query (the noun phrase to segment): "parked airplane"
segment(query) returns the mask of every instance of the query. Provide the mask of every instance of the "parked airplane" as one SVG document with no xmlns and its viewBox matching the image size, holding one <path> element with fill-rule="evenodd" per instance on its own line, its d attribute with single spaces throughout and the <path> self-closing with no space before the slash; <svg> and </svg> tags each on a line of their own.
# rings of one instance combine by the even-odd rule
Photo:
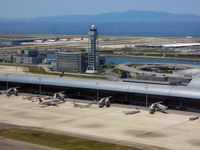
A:
<svg viewBox="0 0 200 150">
<path fill-rule="evenodd" d="M 45 41 L 42 40 L 36 40 L 33 42 L 41 43 Z"/>
<path fill-rule="evenodd" d="M 49 39 L 48 38 L 47 42 L 55 42 L 57 40 Z"/>
<path fill-rule="evenodd" d="M 60 39 L 60 41 L 68 41 L 68 39 Z"/>
<path fill-rule="evenodd" d="M 87 104 L 77 104 L 77 101 L 73 101 L 74 107 L 84 108 L 88 108 L 89 107 L 93 104 L 96 102 L 91 102 Z"/>
<path fill-rule="evenodd" d="M 102 98 L 101 100 L 97 101 L 96 100 L 91 102 L 87 104 L 77 104 L 77 102 L 75 101 L 73 101 L 74 107 L 84 108 L 88 108 L 89 107 L 93 104 L 98 104 L 100 108 L 101 108 L 105 107 L 103 106 L 110 107 L 110 103 L 109 99 L 113 96 L 109 96 L 109 97 Z"/>
<path fill-rule="evenodd" d="M 39 104 L 43 105 L 52 106 L 57 106 L 59 102 L 59 100 L 57 99 L 53 100 L 55 99 L 47 100 L 42 100 L 40 97 L 39 100 Z"/>
<path fill-rule="evenodd" d="M 39 97 L 40 96 L 23 96 L 23 100 L 28 100 L 32 102 L 37 102 Z"/>
<path fill-rule="evenodd" d="M 135 114 L 140 113 L 140 110 L 126 110 L 128 111 L 123 111 L 124 114 L 127 115 Z"/>
<path fill-rule="evenodd" d="M 59 104 L 66 101 L 65 100 L 64 97 L 65 99 L 65 95 L 61 93 L 65 92 L 64 91 L 62 92 L 54 93 L 54 96 L 52 97 L 45 97 L 43 101 L 40 97 L 39 100 L 39 104 L 44 105 L 51 106 L 54 105 L 52 106 L 57 106 Z"/>
<path fill-rule="evenodd" d="M 29 100 L 32 100 L 38 97 L 39 96 L 23 96 L 23 100 L 27 100 L 25 99 Z"/>
<path fill-rule="evenodd" d="M 13 88 L 9 88 L 9 89 L 4 91 L 0 91 L 0 94 L 7 94 L 5 95 L 9 96 L 13 95 L 18 96 L 18 92 L 17 88 L 18 88 L 20 87 L 15 87 Z"/>
<path fill-rule="evenodd" d="M 76 41 L 80 41 L 84 40 L 84 39 L 83 35 L 81 38 L 75 38 L 72 40 Z"/>
<path fill-rule="evenodd" d="M 156 111 L 160 111 L 161 112 L 166 113 L 166 111 L 168 108 L 168 107 L 161 104 L 163 102 L 156 102 L 158 103 L 153 103 L 149 108 L 149 112 L 150 114 L 154 114 Z"/>
<path fill-rule="evenodd" d="M 59 40 L 61 41 L 70 41 L 72 39 L 69 37 L 65 38 Z"/>
<path fill-rule="evenodd" d="M 65 98 L 64 100 L 65 96 L 63 93 L 64 93 L 64 91 L 62 92 L 54 93 L 53 99 L 58 99 L 62 101 L 65 101 Z"/>
<path fill-rule="evenodd" d="M 113 96 L 109 96 L 109 97 L 102 98 L 99 102 L 98 100 L 99 107 L 102 108 L 105 106 L 108 107 L 110 107 L 110 103 L 109 99 Z"/>
</svg>

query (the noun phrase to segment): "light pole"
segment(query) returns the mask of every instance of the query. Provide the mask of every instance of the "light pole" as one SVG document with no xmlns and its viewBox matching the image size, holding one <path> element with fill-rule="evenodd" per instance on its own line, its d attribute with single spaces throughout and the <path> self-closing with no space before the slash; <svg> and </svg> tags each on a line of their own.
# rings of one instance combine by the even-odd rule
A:
<svg viewBox="0 0 200 150">
<path fill-rule="evenodd" d="M 99 101 L 99 86 L 98 88 L 99 83 L 96 83 L 97 87 L 97 101 Z"/>
<path fill-rule="evenodd" d="M 8 91 L 8 74 L 6 74 L 7 78 L 6 87 Z"/>
<path fill-rule="evenodd" d="M 146 93 L 146 109 L 148 109 L 148 94 L 147 96 L 148 92 L 147 91 L 148 87 L 145 87 Z"/>
<path fill-rule="evenodd" d="M 41 78 L 39 77 L 40 84 L 39 85 L 39 93 L 41 96 Z"/>
</svg>

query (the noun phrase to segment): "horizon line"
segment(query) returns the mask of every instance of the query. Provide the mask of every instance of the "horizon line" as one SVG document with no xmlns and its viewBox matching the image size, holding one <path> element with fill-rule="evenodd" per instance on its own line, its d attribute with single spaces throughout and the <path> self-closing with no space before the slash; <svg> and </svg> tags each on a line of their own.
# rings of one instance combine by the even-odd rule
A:
<svg viewBox="0 0 200 150">
<path fill-rule="evenodd" d="M 119 11 L 115 11 L 105 12 L 94 14 L 96 13 L 92 14 L 65 14 L 55 15 L 55 16 L 53 15 L 49 16 L 45 16 L 31 17 L 27 18 L 29 17 L 21 17 L 23 18 L 19 17 L 15 18 L 9 17 L 8 18 L 0 17 L 0 19 L 7 19 L 9 20 L 14 19 L 12 20 L 19 19 L 32 19 L 43 18 L 50 17 L 65 16 L 79 16 L 83 15 L 84 17 L 84 15 L 93 16 L 105 14 L 114 13 L 122 13 L 134 11 L 143 12 L 150 12 L 163 13 L 177 15 L 192 15 L 199 16 L 200 18 L 200 14 L 186 13 L 177 13 L 162 11 L 146 10 L 140 10 L 132 9 L 134 10 Z"/>
</svg>

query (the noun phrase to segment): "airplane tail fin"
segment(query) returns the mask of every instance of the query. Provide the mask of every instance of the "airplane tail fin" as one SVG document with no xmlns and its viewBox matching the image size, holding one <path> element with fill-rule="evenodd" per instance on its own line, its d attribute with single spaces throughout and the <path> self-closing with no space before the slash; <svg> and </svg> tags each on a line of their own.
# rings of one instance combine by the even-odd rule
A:
<svg viewBox="0 0 200 150">
<path fill-rule="evenodd" d="M 42 99 L 40 97 L 39 99 L 39 104 L 43 103 L 42 102 Z"/>
</svg>

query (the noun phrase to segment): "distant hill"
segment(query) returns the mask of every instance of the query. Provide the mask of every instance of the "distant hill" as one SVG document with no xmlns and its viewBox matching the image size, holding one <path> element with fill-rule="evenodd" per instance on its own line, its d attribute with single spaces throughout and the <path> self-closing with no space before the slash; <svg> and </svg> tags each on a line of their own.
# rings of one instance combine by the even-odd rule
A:
<svg viewBox="0 0 200 150">
<path fill-rule="evenodd" d="M 176 22 L 181 21 L 185 22 L 190 21 L 200 21 L 200 16 L 191 14 L 174 14 L 162 12 L 146 11 L 141 11 L 131 10 L 133 11 L 119 12 L 115 12 L 107 13 L 96 15 L 66 15 L 58 16 L 46 17 L 42 17 L 31 19 L 4 19 L 4 21 L 17 21 L 40 22 L 55 22 L 53 23 L 60 22 L 106 22 L 171 22 L 175 21 Z"/>
<path fill-rule="evenodd" d="M 174 14 L 161 12 L 147 11 L 134 11 L 118 12 L 107 13 L 96 15 L 66 15 L 60 16 L 42 17 L 30 19 L 4 19 L 0 18 L 0 33 L 38 33 L 73 34 L 87 34 L 89 28 L 92 24 L 96 25 L 100 34 L 115 35 L 127 35 L 150 36 L 196 36 L 200 37 L 200 29 L 199 31 L 200 23 L 200 16 L 196 15 L 188 14 Z"/>
</svg>

